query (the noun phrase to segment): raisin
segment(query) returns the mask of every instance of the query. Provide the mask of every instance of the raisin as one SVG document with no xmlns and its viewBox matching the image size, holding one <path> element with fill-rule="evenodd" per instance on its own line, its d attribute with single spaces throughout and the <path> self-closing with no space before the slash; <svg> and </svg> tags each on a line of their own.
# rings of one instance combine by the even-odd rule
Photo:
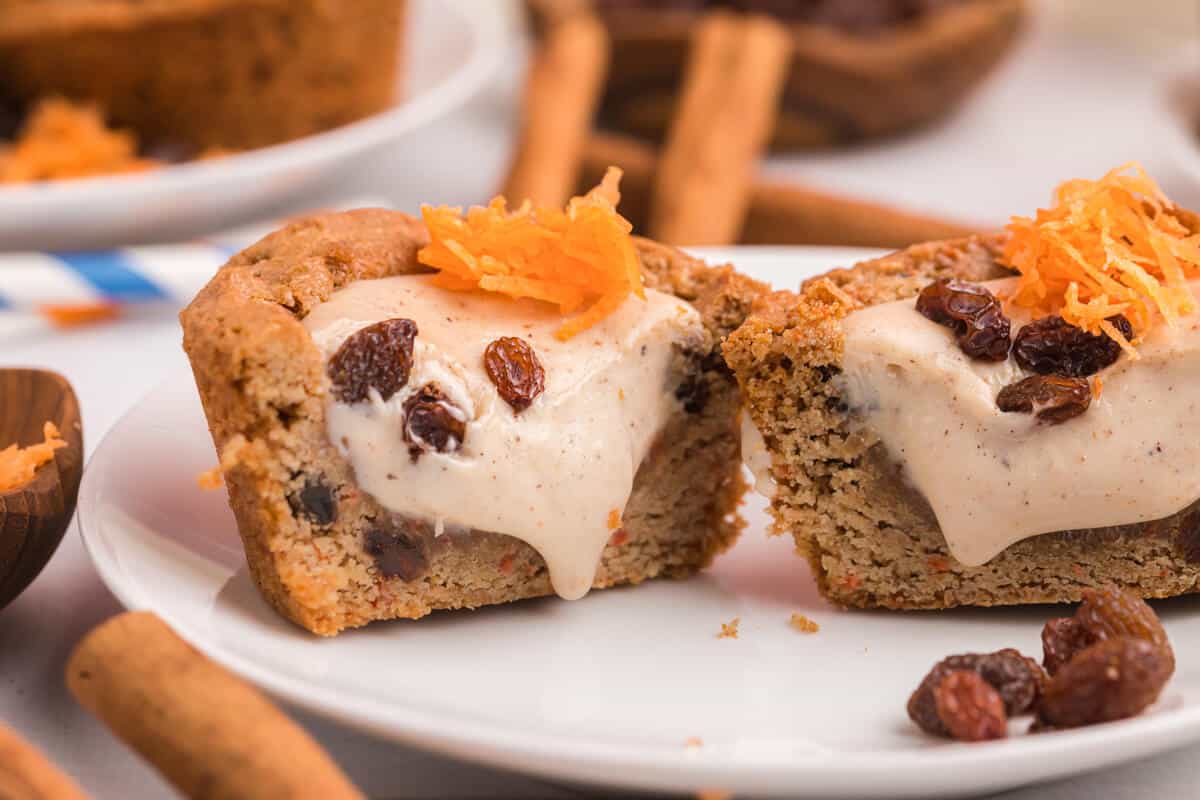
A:
<svg viewBox="0 0 1200 800">
<path fill-rule="evenodd" d="M 939 719 L 951 737 L 961 741 L 981 741 L 1006 737 L 1007 719 L 1003 702 L 1000 695 L 993 686 L 976 672 L 969 670 L 954 670 L 947 673 L 943 679 L 934 690 L 935 708 Z"/>
<path fill-rule="evenodd" d="M 923 731 L 930 734 L 940 736 L 948 736 L 949 732 L 937 713 L 936 702 L 934 691 L 949 670 L 939 670 L 936 665 L 910 697 L 906 708 L 909 718 Z"/>
<path fill-rule="evenodd" d="M 485 350 L 484 357 L 485 370 L 500 395 L 517 414 L 531 405 L 535 398 L 544 391 L 544 370 L 535 352 L 524 340 L 513 337 L 502 337 L 490 343 Z"/>
<path fill-rule="evenodd" d="M 1004 387 L 999 393 L 996 400 L 998 408 L 1004 412 L 1034 413 L 1038 420 L 1051 424 L 1062 423 L 1085 412 L 1091 403 L 1091 387 L 1086 378 L 1034 375 Z"/>
<path fill-rule="evenodd" d="M 955 671 L 967 670 L 976 672 L 999 693 L 1007 716 L 1017 716 L 1031 711 L 1038 700 L 1044 678 L 1041 666 L 1010 647 L 996 652 L 985 654 L 972 653 L 950 656 L 935 664 L 909 699 L 908 714 L 917 725 L 927 732 L 943 736 L 948 733 L 936 714 L 934 691 L 948 673 Z"/>
<path fill-rule="evenodd" d="M 1010 323 L 996 297 L 985 287 L 950 279 L 943 279 L 927 286 L 918 297 L 915 309 L 928 319 L 951 328 L 955 331 L 960 349 L 971 358 L 1001 362 L 1007 358 L 1010 345 Z"/>
<path fill-rule="evenodd" d="M 287 499 L 294 515 L 302 516 L 315 525 L 328 526 L 337 520 L 337 501 L 334 491 L 320 479 L 308 478 L 299 492 L 289 494 Z"/>
<path fill-rule="evenodd" d="M 1049 620 L 1045 625 L 1042 632 L 1043 654 L 1043 664 L 1046 671 L 1052 676 L 1077 653 L 1094 643 L 1094 639 L 1074 617 L 1064 617 Z"/>
<path fill-rule="evenodd" d="M 461 412 L 453 406 L 443 391 L 435 384 L 430 383 L 423 387 L 408 398 L 404 404 L 405 417 L 403 431 L 404 440 L 410 444 L 410 456 L 415 463 L 422 453 L 432 450 L 440 453 L 453 452 L 460 448 L 465 437 L 465 422 L 461 417 Z"/>
<path fill-rule="evenodd" d="M 1138 714 L 1156 700 L 1171 674 L 1171 668 L 1164 650 L 1147 640 L 1122 636 L 1095 643 L 1079 652 L 1048 681 L 1038 714 L 1045 722 L 1058 727 L 1076 727 L 1127 718 Z"/>
<path fill-rule="evenodd" d="M 1113 364 L 1121 354 L 1121 345 L 1105 334 L 1091 334 L 1065 321 L 1061 316 L 1053 315 L 1031 322 L 1020 328 L 1013 341 L 1013 355 L 1020 366 L 1033 372 L 1045 375 L 1051 374 L 1070 377 L 1087 377 Z M 1132 327 L 1124 316 L 1118 315 L 1106 320 L 1117 328 L 1128 341 L 1133 337 Z"/>
<path fill-rule="evenodd" d="M 362 402 L 368 398 L 368 390 L 374 388 L 385 401 L 406 385 L 411 371 L 413 343 L 418 331 L 416 323 L 408 319 L 399 318 L 382 321 L 366 327 L 354 333 L 344 341 L 329 362 L 328 373 L 333 383 L 333 393 L 338 400 L 348 403 Z"/>
<path fill-rule="evenodd" d="M 1162 649 L 1171 674 L 1175 665 L 1174 654 L 1165 630 L 1153 609 L 1140 597 L 1113 587 L 1107 587 L 1100 589 L 1086 589 L 1083 593 L 1083 599 L 1074 617 L 1094 642 L 1119 637 L 1130 637 L 1145 640 Z"/>
<path fill-rule="evenodd" d="M 428 556 L 426 552 L 425 539 L 419 532 L 408 527 L 376 527 L 368 530 L 364 536 L 363 550 L 372 557 L 380 573 L 387 578 L 399 578 L 405 581 L 412 581 L 422 576 L 428 568 Z"/>
</svg>

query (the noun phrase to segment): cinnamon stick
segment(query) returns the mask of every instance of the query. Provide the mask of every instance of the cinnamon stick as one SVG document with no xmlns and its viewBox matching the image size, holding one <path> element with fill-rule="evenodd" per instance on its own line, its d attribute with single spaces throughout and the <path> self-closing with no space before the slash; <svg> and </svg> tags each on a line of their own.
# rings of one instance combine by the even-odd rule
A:
<svg viewBox="0 0 1200 800">
<path fill-rule="evenodd" d="M 0 725 L 0 798 L 19 800 L 42 800 L 86 800 L 87 796 L 73 780 L 60 771 L 42 753 L 5 726 Z"/>
<path fill-rule="evenodd" d="M 779 245 L 828 245 L 902 248 L 919 242 L 962 237 L 983 231 L 983 226 L 973 226 L 928 215 L 912 213 L 887 205 L 791 184 L 776 182 L 757 182 L 752 189 L 746 218 L 738 241 L 744 244 Z M 623 169 L 621 211 L 640 230 L 647 218 L 658 154 L 652 147 L 630 137 L 612 133 L 595 133 L 589 140 L 585 149 L 578 190 L 583 191 L 599 182 L 608 166 L 615 165 Z"/>
<path fill-rule="evenodd" d="M 900 210 L 890 206 L 803 187 L 777 183 L 762 183 L 754 188 L 752 212 L 748 216 L 742 232 L 742 242 L 748 244 L 799 244 L 902 248 L 921 242 L 962 237 L 983 232 L 984 226 L 973 227 L 956 222 Z"/>
<path fill-rule="evenodd" d="M 155 615 L 147 612 L 130 612 L 111 619 L 88 634 L 73 652 L 67 667 L 67 684 L 77 700 L 152 764 L 186 796 L 226 800 L 250 798 L 320 798 L 326 800 L 363 797 L 327 754 L 296 724 L 257 691 L 188 645 Z"/>
<path fill-rule="evenodd" d="M 667 243 L 684 245 L 727 244 L 735 242 L 742 227 L 757 166 L 764 153 L 773 130 L 790 54 L 790 38 L 784 27 L 769 18 L 715 12 L 706 15 L 695 27 L 676 115 L 671 124 L 655 181 L 649 228 L 651 236 Z"/>
<path fill-rule="evenodd" d="M 521 129 L 516 153 L 501 191 L 514 205 L 528 199 L 536 204 L 559 208 L 565 205 L 574 190 L 584 146 L 602 91 L 609 61 L 609 41 L 604 26 L 593 16 L 585 12 L 565 16 L 548 28 L 536 51 L 528 73 L 523 100 Z"/>
</svg>

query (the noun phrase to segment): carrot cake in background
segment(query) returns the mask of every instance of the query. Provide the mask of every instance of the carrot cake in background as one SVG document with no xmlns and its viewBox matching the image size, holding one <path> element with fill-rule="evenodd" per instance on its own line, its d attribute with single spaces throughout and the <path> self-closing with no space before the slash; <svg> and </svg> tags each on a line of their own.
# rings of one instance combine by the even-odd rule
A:
<svg viewBox="0 0 1200 800">
<path fill-rule="evenodd" d="M 590 589 L 694 573 L 732 543 L 741 525 L 735 509 L 741 494 L 737 387 L 719 355 L 719 342 L 741 322 L 762 285 L 630 234 L 617 211 L 616 171 L 599 188 L 562 209 L 508 208 L 502 199 L 468 211 L 426 207 L 421 220 L 379 209 L 324 215 L 294 223 L 234 257 L 183 313 L 184 343 L 193 367 L 252 573 L 267 599 L 286 617 L 324 636 L 374 620 L 419 617 L 437 609 L 471 608 L 549 594 L 578 599 Z"/>
<path fill-rule="evenodd" d="M 343 125 L 387 108 L 396 98 L 405 0 L 182 0 L 78 0 L 46 3 L 41 0 L 0 0 L 0 140 L 17 137 L 43 99 L 63 98 L 95 111 L 114 136 L 133 138 L 137 157 L 169 161 L 184 160 L 214 149 L 245 150 L 280 143 Z M 85 174 L 103 172 L 109 161 L 100 157 L 93 169 Z"/>
<path fill-rule="evenodd" d="M 1072 180 L 1059 187 L 1055 205 L 1031 218 L 1016 217 L 1001 235 L 926 244 L 808 281 L 799 292 L 770 294 L 723 348 L 737 376 L 750 417 L 747 450 L 780 532 L 791 533 L 828 599 L 848 606 L 910 608 L 1076 601 L 1087 588 L 1113 584 L 1148 598 L 1195 592 L 1200 575 L 1200 446 L 1195 435 L 1200 387 L 1200 322 L 1194 294 L 1200 274 L 1200 228 L 1193 213 L 1177 208 L 1136 165 L 1116 170 L 1098 181 Z"/>
</svg>

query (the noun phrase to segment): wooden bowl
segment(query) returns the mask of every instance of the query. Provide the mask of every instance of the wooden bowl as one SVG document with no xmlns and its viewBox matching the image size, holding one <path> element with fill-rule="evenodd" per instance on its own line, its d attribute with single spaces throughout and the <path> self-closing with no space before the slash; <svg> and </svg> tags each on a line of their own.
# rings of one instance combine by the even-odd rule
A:
<svg viewBox="0 0 1200 800">
<path fill-rule="evenodd" d="M 74 512 L 82 473 L 83 459 L 82 423 L 77 398 L 68 381 L 56 373 L 31 369 L 0 369 L 0 449 L 14 443 L 23 447 L 43 441 L 43 425 L 48 420 L 56 425 L 68 446 L 56 450 L 54 459 L 40 467 L 31 482 L 20 488 L 0 494 L 0 610 L 12 602 L 38 575 L 56 550 Z"/>
<path fill-rule="evenodd" d="M 772 145 L 780 149 L 809 149 L 862 141 L 902 132 L 938 119 L 958 105 L 1010 49 L 1025 18 L 1024 0 L 968 0 L 929 14 L 916 23 L 900 25 L 872 34 L 853 34 L 829 27 L 803 23 L 791 24 L 794 52 Z M 652 139 L 661 139 L 672 116 L 688 49 L 689 35 L 698 12 L 675 9 L 620 8 L 602 14 L 613 40 L 613 58 L 600 116 L 604 126 Z"/>
</svg>

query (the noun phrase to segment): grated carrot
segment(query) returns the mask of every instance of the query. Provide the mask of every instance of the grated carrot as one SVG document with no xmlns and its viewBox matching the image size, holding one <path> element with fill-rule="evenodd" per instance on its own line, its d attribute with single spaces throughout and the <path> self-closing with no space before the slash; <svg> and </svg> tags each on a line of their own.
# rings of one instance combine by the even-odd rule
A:
<svg viewBox="0 0 1200 800">
<path fill-rule="evenodd" d="M 160 162 L 139 156 L 137 140 L 133 133 L 108 127 L 99 109 L 90 105 L 81 105 L 59 98 L 47 98 L 34 107 L 19 136 L 12 144 L 0 147 L 0 183 L 53 180 L 107 174 L 138 172 L 161 166 Z"/>
<path fill-rule="evenodd" d="M 512 212 L 503 197 L 494 198 L 487 206 L 470 208 L 464 216 L 460 208 L 422 206 L 422 215 L 430 235 L 430 244 L 418 251 L 419 262 L 440 271 L 433 282 L 442 288 L 455 291 L 483 290 L 500 293 L 515 299 L 527 298 L 554 304 L 562 315 L 580 313 L 566 320 L 555 336 L 564 341 L 604 319 L 633 295 L 645 299 L 640 263 L 630 235 L 632 225 L 617 213 L 621 169 L 610 167 L 600 185 L 584 196 L 572 198 L 565 211 L 533 206 L 527 202 Z"/>
<path fill-rule="evenodd" d="M 39 312 L 48 320 L 55 325 L 62 328 L 69 328 L 116 319 L 121 316 L 121 307 L 113 303 L 101 302 L 99 303 L 61 304 L 45 305 L 38 308 Z"/>
<path fill-rule="evenodd" d="M 1200 277 L 1200 235 L 1186 222 L 1184 216 L 1136 162 L 1113 169 L 1098 181 L 1071 180 L 1057 188 L 1054 207 L 1037 211 L 1036 218 L 1013 217 L 1006 230 L 1010 233 L 1003 260 L 1022 274 L 1009 302 L 1039 312 L 1059 314 L 1068 322 L 1093 333 L 1104 332 L 1135 357 L 1134 344 L 1161 318 L 1174 328 L 1180 317 L 1196 312 L 1196 301 L 1187 280 Z M 1122 313 L 1130 322 L 1135 334 L 1134 342 L 1128 341 L 1106 318 Z"/>
<path fill-rule="evenodd" d="M 37 469 L 54 458 L 54 451 L 67 446 L 67 442 L 63 440 L 57 427 L 48 420 L 43 427 L 44 442 L 21 448 L 14 444 L 0 450 L 0 492 L 8 492 L 19 488 L 32 481 Z"/>
</svg>

